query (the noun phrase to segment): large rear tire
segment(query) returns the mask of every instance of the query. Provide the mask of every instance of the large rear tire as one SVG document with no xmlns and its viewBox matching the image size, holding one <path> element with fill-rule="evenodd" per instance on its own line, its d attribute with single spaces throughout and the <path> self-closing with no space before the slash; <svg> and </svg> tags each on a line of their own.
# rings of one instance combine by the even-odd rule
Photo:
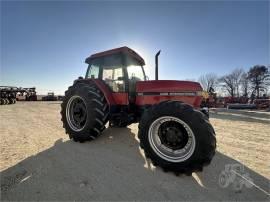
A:
<svg viewBox="0 0 270 202">
<path fill-rule="evenodd" d="M 165 101 L 150 108 L 144 113 L 139 124 L 139 134 L 140 144 L 144 151 L 146 156 L 152 160 L 153 164 L 161 167 L 166 171 L 171 171 L 177 174 L 184 173 L 188 175 L 195 171 L 201 171 L 205 165 L 208 165 L 211 161 L 215 153 L 216 143 L 215 133 L 213 128 L 205 116 L 199 111 L 195 110 L 189 105 L 175 101 Z"/>
<path fill-rule="evenodd" d="M 65 93 L 61 107 L 61 113 L 62 117 L 63 125 L 69 137 L 75 141 L 83 142 L 87 140 L 92 140 L 99 136 L 104 129 L 106 124 L 108 120 L 109 111 L 109 107 L 103 94 L 94 84 L 77 83 L 69 88 Z"/>
</svg>

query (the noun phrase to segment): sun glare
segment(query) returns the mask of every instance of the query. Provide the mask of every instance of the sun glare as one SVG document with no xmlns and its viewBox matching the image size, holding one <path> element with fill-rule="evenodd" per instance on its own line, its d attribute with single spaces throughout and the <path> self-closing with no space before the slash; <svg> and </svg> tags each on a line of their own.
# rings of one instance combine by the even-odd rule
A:
<svg viewBox="0 0 270 202">
<path fill-rule="evenodd" d="M 151 54 L 147 49 L 140 46 L 134 45 L 131 44 L 130 47 L 131 48 L 136 52 L 144 59 L 145 63 L 144 69 L 145 73 L 149 78 L 153 78 L 154 76 L 154 55 Z"/>
</svg>

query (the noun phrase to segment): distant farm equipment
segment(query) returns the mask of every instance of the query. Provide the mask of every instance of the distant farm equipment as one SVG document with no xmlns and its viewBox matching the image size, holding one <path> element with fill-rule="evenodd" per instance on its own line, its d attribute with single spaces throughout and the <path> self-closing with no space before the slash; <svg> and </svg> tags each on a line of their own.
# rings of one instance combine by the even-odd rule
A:
<svg viewBox="0 0 270 202">
<path fill-rule="evenodd" d="M 254 103 L 257 107 L 257 108 L 262 109 L 270 109 L 270 98 L 266 99 L 268 98 L 262 98 L 260 99 L 256 99 L 255 98 Z"/>
<path fill-rule="evenodd" d="M 34 87 L 32 88 L 23 88 L 26 90 L 25 95 L 25 100 L 28 101 L 37 101 L 36 89 Z"/>
<path fill-rule="evenodd" d="M 47 95 L 47 96 L 42 97 L 42 101 L 57 101 L 58 99 L 59 98 L 54 95 L 54 92 L 49 92 Z"/>
<path fill-rule="evenodd" d="M 13 104 L 15 104 L 17 100 L 18 101 L 42 101 L 53 101 L 62 100 L 63 98 L 63 96 L 54 96 L 56 95 L 52 92 L 49 92 L 47 96 L 39 96 L 39 99 L 37 95 L 36 89 L 35 87 L 27 88 L 18 87 L 12 86 L 0 86 L 0 105 Z"/>
<path fill-rule="evenodd" d="M 15 104 L 17 100 L 16 97 L 19 96 L 25 96 L 25 100 L 30 101 L 36 101 L 37 99 L 36 91 L 35 87 L 31 88 L 25 88 L 10 86 L 0 86 L 0 103 L 1 105 L 10 104 Z"/>
<path fill-rule="evenodd" d="M 0 86 L 0 104 L 2 105 L 11 104 L 15 104 L 16 102 L 16 96 L 18 88 L 17 87 L 5 86 Z"/>
<path fill-rule="evenodd" d="M 201 105 L 201 107 L 215 108 L 219 108 L 238 109 L 269 109 L 270 107 L 270 98 L 265 96 L 264 97 L 260 97 L 256 99 L 252 99 L 247 97 L 241 96 L 243 97 L 218 97 L 217 98 L 216 93 L 211 94 L 207 92 L 203 92 L 203 99 Z"/>
<path fill-rule="evenodd" d="M 233 104 L 228 104 L 227 107 L 229 109 L 257 109 L 257 106 L 254 104 L 244 104 L 237 103 Z"/>
</svg>

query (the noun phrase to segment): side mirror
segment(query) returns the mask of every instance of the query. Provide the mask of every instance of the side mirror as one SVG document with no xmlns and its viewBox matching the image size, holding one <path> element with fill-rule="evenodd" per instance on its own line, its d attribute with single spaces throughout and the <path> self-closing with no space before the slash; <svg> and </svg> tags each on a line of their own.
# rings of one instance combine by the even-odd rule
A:
<svg viewBox="0 0 270 202">
<path fill-rule="evenodd" d="M 78 77 L 79 80 L 84 78 L 81 76 Z"/>
<path fill-rule="evenodd" d="M 146 78 L 144 79 L 149 80 L 149 77 L 147 76 L 144 77 Z"/>
</svg>

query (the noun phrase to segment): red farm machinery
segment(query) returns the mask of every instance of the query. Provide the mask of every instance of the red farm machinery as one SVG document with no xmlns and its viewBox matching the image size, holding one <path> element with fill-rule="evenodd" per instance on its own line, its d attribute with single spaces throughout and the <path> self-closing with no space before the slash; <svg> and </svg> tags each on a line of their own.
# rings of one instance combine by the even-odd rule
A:
<svg viewBox="0 0 270 202">
<path fill-rule="evenodd" d="M 123 47 L 95 54 L 87 58 L 85 62 L 89 65 L 85 77 L 79 77 L 68 89 L 65 93 L 61 107 L 61 111 L 63 126 L 71 139 L 81 142 L 94 139 L 98 137 L 106 127 L 108 121 L 110 127 L 125 127 L 133 123 L 139 123 L 139 129 L 138 136 L 140 140 L 140 147 L 144 150 L 146 157 L 150 158 L 153 164 L 161 167 L 166 171 L 171 171 L 177 174 L 181 173 L 190 174 L 194 171 L 201 171 L 205 165 L 210 163 L 215 153 L 216 143 L 215 132 L 208 119 L 208 111 L 200 108 L 202 97 L 202 88 L 199 83 L 188 81 L 164 80 L 158 80 L 158 57 L 159 51 L 156 56 L 156 71 L 155 80 L 148 80 L 145 74 L 143 66 L 145 65 L 144 59 L 134 51 L 127 47 Z"/>
</svg>

